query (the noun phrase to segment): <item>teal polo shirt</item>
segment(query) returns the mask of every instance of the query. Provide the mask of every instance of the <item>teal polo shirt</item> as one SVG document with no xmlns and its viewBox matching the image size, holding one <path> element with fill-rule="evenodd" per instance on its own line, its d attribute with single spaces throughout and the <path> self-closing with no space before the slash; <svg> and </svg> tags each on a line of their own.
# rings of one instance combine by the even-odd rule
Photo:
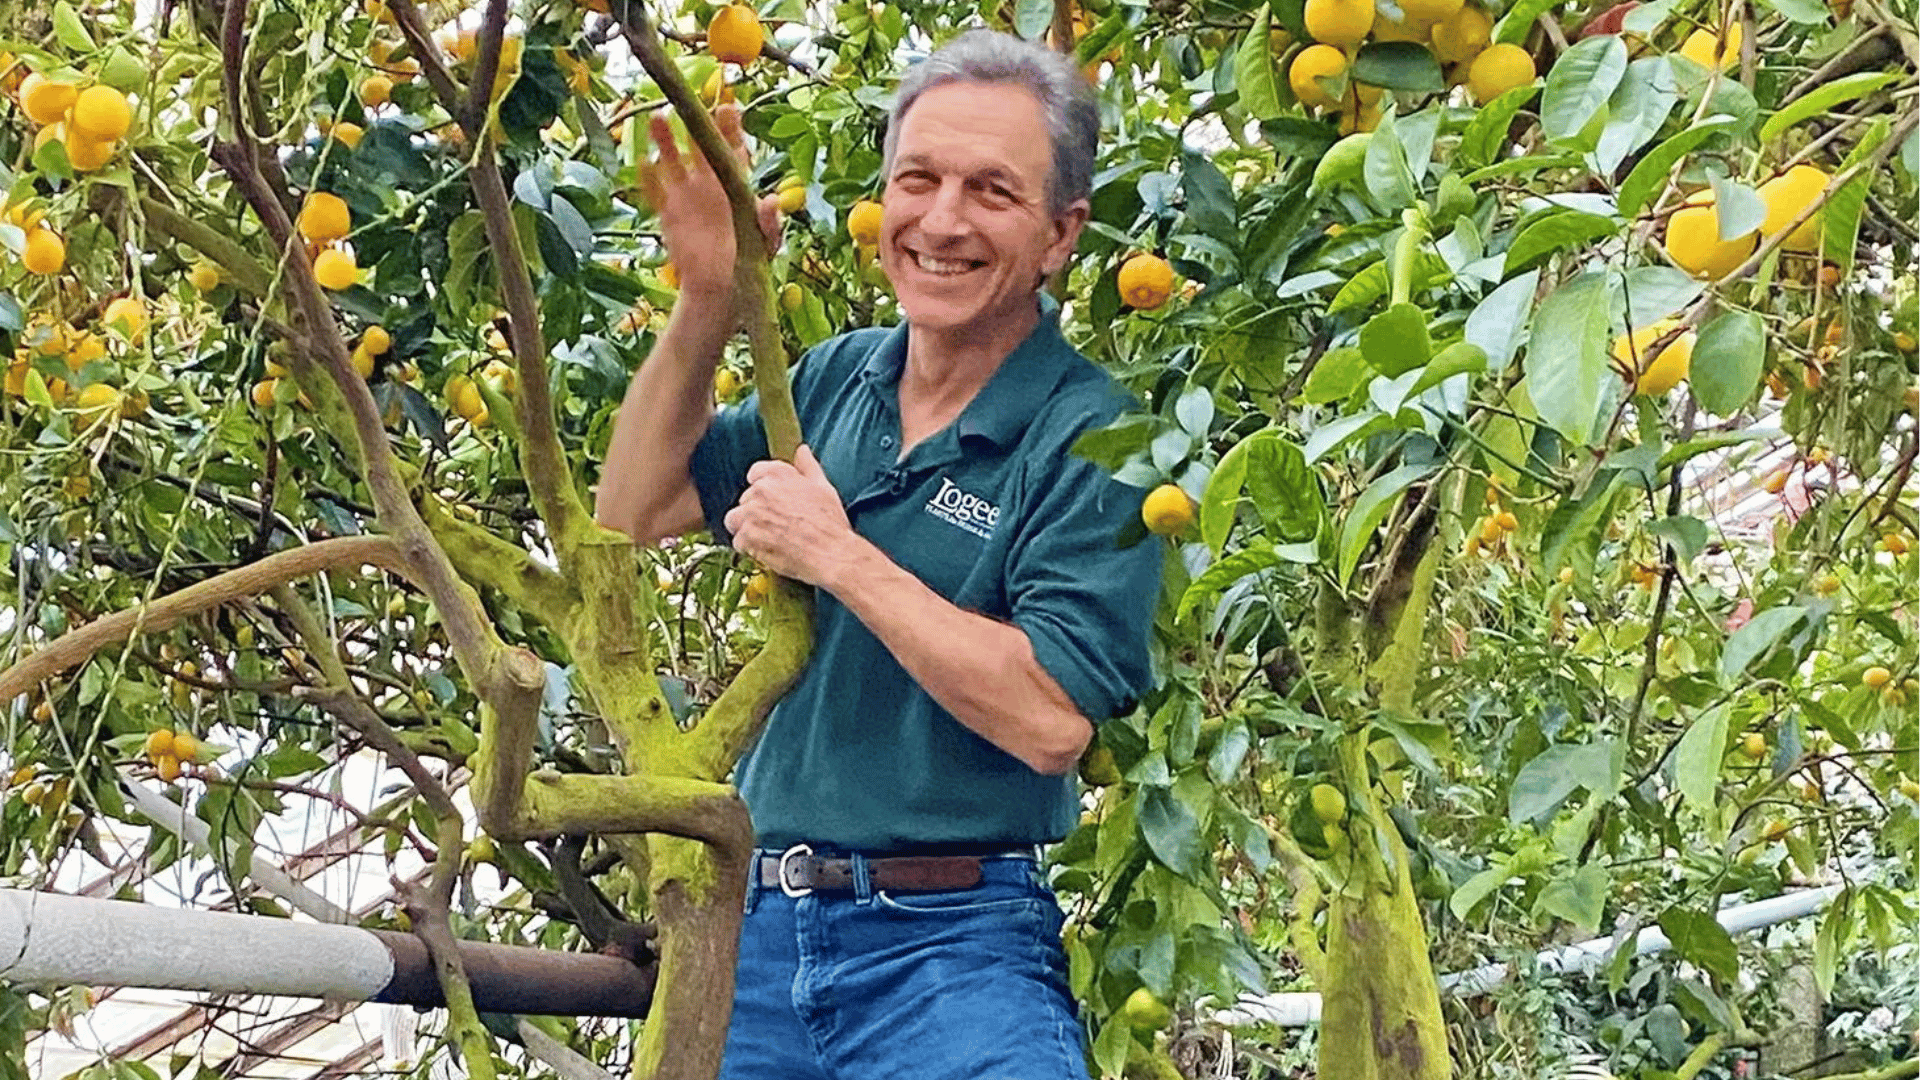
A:
<svg viewBox="0 0 1920 1080">
<path fill-rule="evenodd" d="M 1057 306 L 1046 297 L 1040 322 L 953 423 L 902 457 L 898 389 L 910 332 L 907 327 L 861 329 L 823 342 L 802 357 L 791 384 L 802 431 L 840 497 L 853 529 L 951 603 L 1024 630 L 1038 661 L 1095 724 L 1125 711 L 1151 686 L 1149 642 L 1163 556 L 1157 542 L 1120 547 L 1116 538 L 1138 515 L 1142 494 L 1069 450 L 1081 433 L 1106 423 L 1131 403 L 1121 386 L 1067 343 L 1057 326 Z M 751 812 L 760 846 L 779 849 L 801 842 L 874 853 L 981 845 L 1027 846 L 1062 839 L 1078 819 L 1077 778 L 1042 775 L 965 727 L 923 690 L 858 618 L 824 590 L 815 590 L 813 654 L 800 682 L 774 707 L 761 737 L 736 767 L 735 781 Z M 754 398 L 719 411 L 691 458 L 690 471 L 713 535 L 729 542 L 722 520 L 745 490 L 747 468 L 769 456 Z"/>
</svg>

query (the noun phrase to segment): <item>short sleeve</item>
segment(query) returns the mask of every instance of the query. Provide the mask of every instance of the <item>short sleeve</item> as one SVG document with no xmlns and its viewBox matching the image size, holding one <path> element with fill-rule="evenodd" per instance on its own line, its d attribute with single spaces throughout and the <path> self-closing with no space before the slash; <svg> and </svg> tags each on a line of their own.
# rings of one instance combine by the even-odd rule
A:
<svg viewBox="0 0 1920 1080">
<path fill-rule="evenodd" d="M 719 409 L 689 458 L 689 473 L 697 493 L 708 528 L 717 541 L 730 545 L 732 537 L 723 524 L 725 515 L 735 506 L 747 487 L 746 474 L 751 465 L 769 456 L 768 446 L 758 412 L 757 394 L 750 394 L 741 402 Z"/>
<path fill-rule="evenodd" d="M 1024 515 L 1026 525 L 1009 555 L 1008 594 L 1012 622 L 1027 635 L 1036 658 L 1089 720 L 1098 723 L 1128 711 L 1152 687 L 1151 636 L 1163 565 L 1162 545 L 1151 540 L 1122 547 L 1118 541 L 1125 527 L 1138 518 L 1141 492 L 1113 479 L 1091 462 L 1069 455 L 1057 471 L 1043 480 L 1041 495 Z"/>
</svg>

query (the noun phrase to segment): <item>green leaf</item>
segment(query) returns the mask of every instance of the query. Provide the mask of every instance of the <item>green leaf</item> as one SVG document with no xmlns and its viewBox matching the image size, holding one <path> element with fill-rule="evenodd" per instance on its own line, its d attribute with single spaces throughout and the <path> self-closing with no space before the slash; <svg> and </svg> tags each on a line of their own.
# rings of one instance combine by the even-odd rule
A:
<svg viewBox="0 0 1920 1080">
<path fill-rule="evenodd" d="M 1014 26 L 1016 33 L 1021 37 L 1028 40 L 1037 40 L 1045 33 L 1051 24 L 1055 8 L 1055 0 L 1018 0 L 1015 11 Z"/>
<path fill-rule="evenodd" d="M 1567 210 L 1541 217 L 1522 230 L 1506 254 L 1504 274 L 1511 275 L 1520 270 L 1530 268 L 1556 252 L 1571 248 L 1583 248 L 1602 238 L 1616 234 L 1622 226 L 1619 222 L 1607 216 L 1575 210 Z"/>
<path fill-rule="evenodd" d="M 1705 283 L 1675 267 L 1664 265 L 1650 265 L 1631 268 L 1622 278 L 1627 324 L 1636 328 L 1643 327 L 1673 314 L 1692 302 L 1704 291 Z"/>
<path fill-rule="evenodd" d="M 1541 551 L 1545 574 L 1556 575 L 1562 567 L 1572 566 L 1580 580 L 1590 579 L 1595 558 L 1608 523 L 1618 487 L 1616 472 L 1580 499 L 1564 499 L 1554 507 L 1542 529 Z"/>
<path fill-rule="evenodd" d="M 1698 557 L 1708 544 L 1709 534 L 1706 523 L 1691 515 L 1676 514 L 1651 523 L 1646 527 L 1648 534 L 1664 540 L 1673 547 L 1677 558 L 1682 564 Z"/>
<path fill-rule="evenodd" d="M 1715 195 L 1715 208 L 1719 240 L 1724 243 L 1739 239 L 1753 233 L 1766 219 L 1768 213 L 1766 204 L 1757 191 L 1746 185 L 1713 173 L 1709 182 Z"/>
<path fill-rule="evenodd" d="M 1515 776 L 1509 790 L 1508 818 L 1512 823 L 1521 824 L 1537 820 L 1553 812 L 1577 789 L 1584 788 L 1597 793 L 1606 793 L 1617 781 L 1613 766 L 1614 748 L 1610 740 L 1584 744 L 1564 744 L 1550 747 L 1529 761 Z"/>
<path fill-rule="evenodd" d="M 1163 787 L 1147 787 L 1140 793 L 1139 826 L 1141 835 L 1156 859 L 1182 876 L 1191 878 L 1200 870 L 1202 847 L 1199 821 L 1188 807 L 1174 796 L 1171 790 Z"/>
<path fill-rule="evenodd" d="M 1215 782 L 1221 784 L 1229 783 L 1237 775 L 1251 748 L 1251 736 L 1245 724 L 1237 721 L 1228 724 L 1217 737 L 1208 759 L 1208 772 Z M 1263 829 L 1261 835 L 1264 840 Z"/>
<path fill-rule="evenodd" d="M 1106 1022 L 1093 1040 L 1091 1055 L 1100 1071 L 1101 1080 L 1121 1077 L 1124 1073 L 1130 1049 L 1135 1045 L 1130 1027 L 1120 1016 L 1116 1015 Z"/>
<path fill-rule="evenodd" d="M 1594 151 L 1599 173 L 1611 177 L 1626 157 L 1658 134 L 1679 99 L 1671 64 L 1665 56 L 1651 56 L 1633 61 L 1608 104 L 1608 119 L 1603 127 Z"/>
<path fill-rule="evenodd" d="M 1676 786 L 1685 802 L 1704 815 L 1711 814 L 1715 805 L 1715 794 L 1725 752 L 1728 727 L 1728 712 L 1723 705 L 1708 710 L 1696 718 L 1683 735 L 1674 752 L 1673 769 Z"/>
<path fill-rule="evenodd" d="M 1480 347 L 1469 342 L 1459 341 L 1449 346 L 1431 360 L 1406 394 L 1409 400 L 1457 375 L 1483 373 L 1487 367 L 1487 355 Z"/>
<path fill-rule="evenodd" d="M 1786 17 L 1790 21 L 1804 25 L 1817 25 L 1824 28 L 1833 16 L 1832 11 L 1829 6 L 1814 0 L 1759 0 L 1763 6 L 1771 8 Z"/>
<path fill-rule="evenodd" d="M 1431 356 L 1431 341 L 1428 333 L 1426 313 L 1415 304 L 1402 302 L 1392 305 L 1368 321 L 1362 328 L 1359 335 L 1360 349 L 1370 367 L 1384 376 L 1395 377 L 1426 364 Z"/>
<path fill-rule="evenodd" d="M 1533 322 L 1523 365 L 1531 398 L 1542 419 L 1575 446 L 1585 446 L 1590 441 L 1600 408 L 1602 384 L 1609 372 L 1606 354 L 1609 304 L 1606 274 L 1597 271 L 1583 273 L 1560 286 L 1541 303 Z"/>
<path fill-rule="evenodd" d="M 1723 682 L 1730 682 L 1745 673 L 1752 664 L 1770 654 L 1785 634 L 1800 623 L 1807 613 L 1804 607 L 1784 605 L 1759 612 L 1729 638 L 1722 653 L 1720 674 Z"/>
<path fill-rule="evenodd" d="M 93 53 L 97 47 L 86 27 L 86 19 L 66 0 L 59 0 L 53 6 L 52 21 L 55 38 L 66 50 L 79 53 Z"/>
<path fill-rule="evenodd" d="M 1312 190 L 1326 192 L 1349 182 L 1362 179 L 1367 147 L 1372 138 L 1372 132 L 1356 132 L 1346 136 L 1325 151 L 1315 166 L 1311 184 Z"/>
<path fill-rule="evenodd" d="M 1689 379 L 1695 396 L 1703 409 L 1720 416 L 1731 416 L 1747 406 L 1752 400 L 1759 386 L 1764 366 L 1766 347 L 1764 324 L 1756 312 L 1728 311 L 1706 325 L 1700 332 L 1692 355 Z"/>
<path fill-rule="evenodd" d="M 1348 74 L 1357 81 L 1391 90 L 1422 93 L 1443 91 L 1446 87 L 1443 71 L 1431 50 L 1422 44 L 1411 42 L 1374 42 L 1362 45 Z"/>
<path fill-rule="evenodd" d="M 1409 163 L 1405 147 L 1399 136 L 1392 115 L 1382 118 L 1366 148 L 1363 173 L 1368 192 L 1383 211 L 1394 212 L 1412 205 L 1418 194 L 1418 186 Z"/>
<path fill-rule="evenodd" d="M 1767 120 L 1760 130 L 1759 137 L 1762 142 L 1771 141 L 1791 127 L 1848 101 L 1856 100 L 1902 78 L 1899 72 L 1879 71 L 1859 73 L 1831 81 L 1811 91 L 1782 108 Z"/>
<path fill-rule="evenodd" d="M 1271 428 L 1246 437 L 1222 455 L 1211 474 L 1200 504 L 1198 514 L 1202 539 L 1217 558 L 1221 555 L 1227 535 L 1231 527 L 1245 482 L 1251 446 L 1257 440 L 1277 438 L 1279 434 Z"/>
<path fill-rule="evenodd" d="M 1181 188 L 1185 196 L 1188 219 L 1203 233 L 1232 248 L 1236 248 L 1245 241 L 1239 232 L 1233 191 L 1227 180 L 1206 157 L 1189 151 L 1182 154 Z"/>
<path fill-rule="evenodd" d="M 1542 128 L 1550 140 L 1570 138 L 1580 133 L 1607 103 L 1625 75 L 1628 64 L 1628 51 L 1624 42 L 1616 35 L 1602 35 L 1583 40 L 1569 48 L 1548 70 L 1543 99 Z"/>
<path fill-rule="evenodd" d="M 1273 63 L 1272 50 L 1269 40 L 1269 17 L 1267 5 L 1262 5 L 1254 15 L 1251 26 L 1235 54 L 1234 63 L 1235 84 L 1242 108 L 1259 121 L 1279 118 L 1283 110 Z"/>
<path fill-rule="evenodd" d="M 1538 271 L 1529 271 L 1502 284 L 1480 302 L 1468 316 L 1465 325 L 1465 339 L 1483 349 L 1493 370 L 1505 370 L 1521 342 L 1532 309 L 1539 276 Z"/>
<path fill-rule="evenodd" d="M 1464 131 L 1458 149 L 1460 163 L 1467 167 L 1483 166 L 1496 160 L 1504 147 L 1514 118 L 1539 92 L 1539 87 L 1532 83 L 1505 92 L 1479 110 Z"/>
<path fill-rule="evenodd" d="M 1598 931 L 1610 885 L 1610 877 L 1606 866 L 1597 862 L 1584 865 L 1570 877 L 1554 880 L 1543 888 L 1536 904 L 1537 908 L 1574 924 L 1591 933 Z"/>
<path fill-rule="evenodd" d="M 1330 314 L 1367 306 L 1389 292 L 1391 284 L 1387 261 L 1383 259 L 1370 265 L 1356 274 L 1336 293 L 1328 308 Z"/>
<path fill-rule="evenodd" d="M 1838 264 L 1843 281 L 1852 271 L 1860 221 L 1868 189 L 1872 179 L 1871 173 L 1863 171 L 1835 192 L 1822 209 L 1823 225 L 1823 250 L 1827 261 Z M 1867 160 L 1876 152 L 1890 133 L 1890 120 L 1883 116 L 1877 119 L 1842 162 L 1841 171 Z"/>
<path fill-rule="evenodd" d="M 1315 473 L 1309 469 L 1302 450 L 1291 442 L 1277 436 L 1251 446 L 1245 487 L 1271 535 L 1286 543 L 1304 543 L 1318 535 L 1326 511 L 1325 502 Z"/>
<path fill-rule="evenodd" d="M 1616 191 L 1616 203 L 1619 215 L 1632 218 L 1663 188 L 1676 171 L 1682 158 L 1707 139 L 1734 130 L 1739 122 L 1730 116 L 1713 116 L 1666 140 L 1639 161 Z"/>
<path fill-rule="evenodd" d="M 1723 985 L 1732 983 L 1738 976 L 1739 963 L 1737 949 L 1731 936 L 1717 921 L 1713 915 L 1675 905 L 1663 912 L 1658 919 L 1658 925 L 1668 938 L 1675 952 L 1683 958 L 1701 968 Z"/>
<path fill-rule="evenodd" d="M 1518 44 L 1522 43 L 1527 33 L 1541 17 L 1558 5 L 1559 0 L 1520 0 L 1507 10 L 1496 25 L 1491 36 L 1491 42 Z"/>
<path fill-rule="evenodd" d="M 1431 464 L 1403 465 L 1374 481 L 1355 501 L 1342 525 L 1338 547 L 1336 580 L 1344 587 L 1376 530 L 1406 488 L 1414 482 L 1431 473 L 1435 466 Z"/>
<path fill-rule="evenodd" d="M 1376 374 L 1368 365 L 1360 349 L 1351 345 L 1326 352 L 1315 364 L 1302 388 L 1300 399 L 1306 404 L 1325 404 L 1346 399 Z"/>
<path fill-rule="evenodd" d="M 1476 874 L 1460 885 L 1453 893 L 1449 900 L 1449 909 L 1456 919 L 1464 921 L 1480 903 L 1499 889 L 1513 875 L 1508 864 L 1502 862 Z"/>
</svg>

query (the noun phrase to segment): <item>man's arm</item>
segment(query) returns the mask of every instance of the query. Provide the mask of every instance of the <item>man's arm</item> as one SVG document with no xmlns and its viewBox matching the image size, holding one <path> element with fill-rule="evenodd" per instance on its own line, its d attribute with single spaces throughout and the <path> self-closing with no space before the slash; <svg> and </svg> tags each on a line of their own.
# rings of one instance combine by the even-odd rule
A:
<svg viewBox="0 0 1920 1080">
<path fill-rule="evenodd" d="M 820 584 L 859 618 L 930 696 L 965 726 L 1039 773 L 1058 776 L 1071 770 L 1093 736 L 1093 726 L 1040 663 L 1025 632 L 1018 627 L 964 610 L 946 600 L 857 534 L 843 558 Z"/>
<path fill-rule="evenodd" d="M 630 383 L 617 415 L 596 500 L 595 516 L 600 524 L 626 532 L 642 545 L 693 530 L 702 524 L 701 507 L 687 466 L 693 450 L 713 419 L 712 388 L 715 370 L 733 324 L 731 291 L 697 292 L 683 289 L 664 332 Z"/>
<path fill-rule="evenodd" d="M 749 489 L 724 519 L 736 547 L 777 573 L 826 589 L 861 620 L 933 699 L 964 725 L 1038 772 L 1057 775 L 1070 771 L 1092 736 L 1092 724 L 1037 658 L 1032 643 L 1022 628 L 957 608 L 852 530 L 837 494 L 809 448 L 802 446 L 793 464 L 764 460 L 748 469 Z"/>
</svg>

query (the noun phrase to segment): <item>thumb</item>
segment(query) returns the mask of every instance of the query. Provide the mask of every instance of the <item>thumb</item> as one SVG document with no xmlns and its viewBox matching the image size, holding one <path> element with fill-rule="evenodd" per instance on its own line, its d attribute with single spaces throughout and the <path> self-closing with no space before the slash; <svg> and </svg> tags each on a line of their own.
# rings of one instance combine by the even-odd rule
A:
<svg viewBox="0 0 1920 1080">
<path fill-rule="evenodd" d="M 794 461 L 795 468 L 801 475 L 809 477 L 824 477 L 824 471 L 809 446 L 803 443 L 797 448 Z"/>
<path fill-rule="evenodd" d="M 757 207 L 759 223 L 767 253 L 770 257 L 779 250 L 781 243 L 781 234 L 779 200 L 778 195 L 768 195 L 761 198 Z"/>
</svg>

